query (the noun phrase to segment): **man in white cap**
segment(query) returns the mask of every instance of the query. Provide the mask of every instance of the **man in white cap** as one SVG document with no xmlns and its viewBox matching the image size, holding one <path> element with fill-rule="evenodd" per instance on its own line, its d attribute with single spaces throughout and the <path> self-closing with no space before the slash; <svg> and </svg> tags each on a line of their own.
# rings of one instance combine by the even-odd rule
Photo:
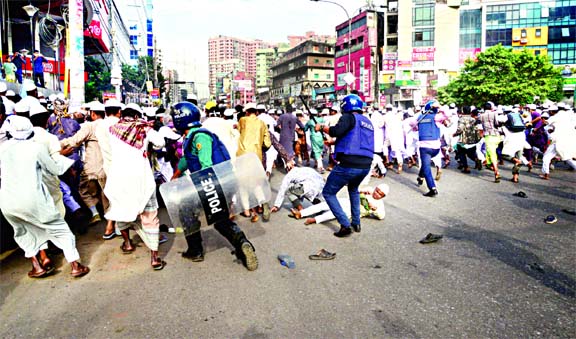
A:
<svg viewBox="0 0 576 339">
<path fill-rule="evenodd" d="M 271 141 L 269 131 L 265 123 L 257 118 L 256 103 L 248 103 L 244 108 L 245 116 L 240 119 L 238 123 L 238 130 L 240 134 L 238 145 L 238 149 L 236 155 L 240 156 L 247 153 L 255 153 L 258 157 L 262 165 L 263 155 L 263 150 L 266 151 L 271 147 Z M 270 215 L 270 211 L 269 204 L 265 203 L 263 206 L 263 219 L 268 222 Z M 256 222 L 258 220 L 258 216 L 256 213 L 252 213 L 250 217 L 252 222 Z M 247 216 L 247 210 L 244 215 Z"/>
<path fill-rule="evenodd" d="M 15 114 L 15 103 L 6 96 L 7 90 L 7 84 L 4 82 L 0 82 L 0 96 L 5 107 L 6 115 L 10 115 Z"/>
<path fill-rule="evenodd" d="M 360 217 L 369 217 L 381 220 L 385 219 L 385 207 L 382 199 L 389 194 L 389 186 L 384 183 L 373 188 L 369 187 L 359 187 L 360 197 Z M 293 208 L 291 210 L 293 217 L 297 219 L 308 217 L 305 221 L 305 225 L 317 223 L 322 223 L 336 218 L 326 202 L 322 202 L 301 210 Z M 350 217 L 349 199 L 344 198 L 338 198 L 339 202 L 344 208 L 344 212 Z"/>
<path fill-rule="evenodd" d="M 31 106 L 37 103 L 39 103 L 38 97 L 38 93 L 36 85 L 31 81 L 29 80 L 25 80 L 23 86 L 24 90 L 26 93 L 26 97 L 25 97 L 19 102 L 23 102 L 29 106 Z"/>
<path fill-rule="evenodd" d="M 71 276 L 80 277 L 88 273 L 89 269 L 78 262 L 80 256 L 76 248 L 75 238 L 61 214 L 55 206 L 54 201 L 42 179 L 42 170 L 46 171 L 54 175 L 61 175 L 67 168 L 60 166 L 51 158 L 47 147 L 31 140 L 33 133 L 33 127 L 29 119 L 16 116 L 11 119 L 9 132 L 13 139 L 2 144 L 0 151 L 0 168 L 3 180 L 0 189 L 0 207 L 6 219 L 14 227 L 15 240 L 24 251 L 26 257 L 31 259 L 33 267 L 28 276 L 34 278 L 41 278 L 47 276 L 54 270 L 50 259 L 45 256 L 39 261 L 37 256 L 41 250 L 47 249 L 49 240 L 62 250 L 66 259 L 71 265 Z"/>
<path fill-rule="evenodd" d="M 83 169 L 80 175 L 80 180 L 78 193 L 93 215 L 89 224 L 97 224 L 101 219 L 96 206 L 100 202 L 105 213 L 108 209 L 109 205 L 108 200 L 103 192 L 106 182 L 106 175 L 103 169 L 103 160 L 102 155 L 96 134 L 97 127 L 104 122 L 105 108 L 103 104 L 97 102 L 91 104 L 90 113 L 91 121 L 84 123 L 78 132 L 71 137 L 61 140 L 61 145 L 63 148 L 70 147 L 77 148 L 83 145 L 84 149 Z"/>
<path fill-rule="evenodd" d="M 270 109 L 267 113 L 265 110 L 258 114 L 258 119 L 264 122 L 267 127 L 270 134 L 271 140 L 273 135 L 278 141 L 280 135 L 275 131 L 276 123 L 277 125 L 276 119 L 272 116 L 276 113 L 274 109 Z M 265 154 L 265 167 L 266 175 L 270 178 L 272 171 L 274 163 L 278 155 L 278 151 L 274 147 L 270 147 Z"/>
<path fill-rule="evenodd" d="M 542 173 L 539 177 L 545 180 L 549 180 L 550 176 L 550 163 L 558 154 L 563 162 L 564 160 L 572 169 L 576 170 L 576 161 L 574 160 L 576 157 L 576 127 L 572 118 L 572 114 L 564 110 L 559 111 L 557 106 L 555 105 L 549 108 L 550 117 L 544 121 L 546 128 L 548 131 L 551 143 L 546 150 L 542 160 Z"/>
<path fill-rule="evenodd" d="M 231 124 L 227 123 L 225 119 L 215 114 L 212 114 L 216 111 L 212 111 L 209 117 L 202 122 L 202 126 L 218 136 L 219 139 L 223 142 L 227 149 L 230 155 L 231 160 L 235 160 L 238 146 L 239 133 Z"/>
<path fill-rule="evenodd" d="M 128 104 L 122 112 L 122 117 L 117 124 L 110 127 L 110 147 L 112 151 L 111 167 L 107 174 L 107 179 L 104 192 L 110 203 L 110 208 L 105 217 L 109 220 L 114 220 L 123 237 L 121 251 L 125 254 L 133 253 L 136 249 L 130 238 L 130 229 L 134 229 L 142 240 L 150 250 L 151 260 L 151 265 L 154 270 L 163 270 L 165 263 L 158 255 L 160 228 L 158 216 L 158 203 L 156 197 L 156 184 L 148 155 L 149 146 L 157 150 L 165 146 L 165 138 L 154 130 L 152 124 L 140 119 L 141 115 L 138 105 Z"/>
<path fill-rule="evenodd" d="M 112 159 L 112 152 L 110 144 L 110 135 L 109 131 L 111 126 L 115 125 L 120 120 L 122 103 L 115 99 L 108 99 L 104 105 L 105 108 L 106 116 L 103 121 L 96 126 L 95 133 L 102 156 L 102 167 L 106 176 L 109 175 Z M 103 236 L 102 236 L 104 240 L 111 240 L 117 235 L 115 231 L 114 221 L 108 219 L 106 227 Z"/>
</svg>

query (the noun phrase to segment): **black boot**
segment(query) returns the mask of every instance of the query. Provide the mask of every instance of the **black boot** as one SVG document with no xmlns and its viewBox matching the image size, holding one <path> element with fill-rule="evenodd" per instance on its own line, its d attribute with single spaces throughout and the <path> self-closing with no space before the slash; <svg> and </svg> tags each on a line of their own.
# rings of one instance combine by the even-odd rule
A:
<svg viewBox="0 0 576 339">
<path fill-rule="evenodd" d="M 189 259 L 194 262 L 200 262 L 204 261 L 204 251 L 202 243 L 202 239 L 201 232 L 199 231 L 188 235 L 185 237 L 188 245 L 188 250 L 182 253 L 182 257 Z"/>
<path fill-rule="evenodd" d="M 254 246 L 249 242 L 244 233 L 234 222 L 228 220 L 223 222 L 215 224 L 215 229 L 228 240 L 235 250 L 233 252 L 236 256 L 249 271 L 257 270 L 258 264 L 258 260 L 256 256 Z"/>
</svg>

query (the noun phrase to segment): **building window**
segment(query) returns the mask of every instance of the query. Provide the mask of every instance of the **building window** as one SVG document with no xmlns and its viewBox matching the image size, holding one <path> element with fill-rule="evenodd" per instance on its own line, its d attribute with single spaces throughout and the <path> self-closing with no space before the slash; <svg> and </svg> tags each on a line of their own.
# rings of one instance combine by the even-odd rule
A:
<svg viewBox="0 0 576 339">
<path fill-rule="evenodd" d="M 130 50 L 130 58 L 131 60 L 135 60 L 138 59 L 138 54 L 136 50 Z"/>
<path fill-rule="evenodd" d="M 148 34 L 147 37 L 147 46 L 153 46 L 153 42 L 154 38 L 153 39 L 153 34 Z"/>
<path fill-rule="evenodd" d="M 332 76 L 331 78 L 331 74 L 326 74 L 326 78 L 327 80 L 331 80 Z"/>
<path fill-rule="evenodd" d="M 332 60 L 327 60 L 326 63 L 328 65 L 332 65 Z"/>
<path fill-rule="evenodd" d="M 319 79 L 320 78 L 318 73 L 314 73 L 314 79 Z"/>
<path fill-rule="evenodd" d="M 317 64 L 320 62 L 319 59 L 314 59 L 314 63 Z"/>
<path fill-rule="evenodd" d="M 434 26 L 434 14 L 435 16 L 434 6 L 427 6 L 423 7 L 417 7 L 413 8 L 413 26 L 415 27 L 430 26 Z"/>
<path fill-rule="evenodd" d="M 504 46 L 511 46 L 512 42 L 512 28 L 506 29 L 498 29 L 486 30 L 486 46 L 489 47 L 501 44 Z"/>
<path fill-rule="evenodd" d="M 522 29 L 521 32 L 521 38 L 527 38 L 527 31 L 526 29 Z"/>
<path fill-rule="evenodd" d="M 137 44 L 138 37 L 135 35 L 130 35 L 130 43 L 134 45 L 138 45 Z"/>
<path fill-rule="evenodd" d="M 535 32 L 535 36 L 537 37 L 541 37 L 541 29 L 536 29 Z"/>
<path fill-rule="evenodd" d="M 433 27 L 428 29 L 415 29 L 415 31 L 413 34 L 413 47 L 425 47 L 434 46 L 434 31 Z"/>
<path fill-rule="evenodd" d="M 152 25 L 152 21 L 153 20 L 149 19 L 147 21 L 147 32 L 153 32 Z"/>
</svg>

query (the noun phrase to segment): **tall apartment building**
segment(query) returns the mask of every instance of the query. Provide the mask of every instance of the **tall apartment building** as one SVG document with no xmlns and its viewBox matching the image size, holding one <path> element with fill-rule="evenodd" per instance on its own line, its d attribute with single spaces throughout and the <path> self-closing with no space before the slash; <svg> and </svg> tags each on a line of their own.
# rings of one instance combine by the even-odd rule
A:
<svg viewBox="0 0 576 339">
<path fill-rule="evenodd" d="M 256 78 L 256 51 L 259 49 L 272 47 L 272 44 L 259 40 L 247 40 L 231 37 L 223 36 L 211 37 L 208 42 L 209 64 L 209 90 L 212 95 L 217 94 L 217 84 L 220 79 L 227 76 L 226 71 L 222 71 L 222 63 L 234 59 L 241 60 L 243 64 L 243 68 L 234 69 L 233 71 L 241 71 L 245 72 L 247 77 Z"/>
<path fill-rule="evenodd" d="M 284 53 L 284 55 L 272 66 L 273 76 L 271 96 L 277 106 L 290 102 L 290 98 L 296 97 L 300 95 L 304 96 L 307 100 L 317 100 L 316 95 L 321 92 L 323 96 L 334 93 L 334 47 L 333 43 L 318 42 L 310 40 L 300 44 Z"/>
<path fill-rule="evenodd" d="M 256 86 L 257 90 L 268 89 L 272 86 L 272 67 L 275 61 L 277 61 L 284 53 L 290 49 L 289 44 L 280 44 L 276 47 L 263 49 L 258 49 L 256 52 Z"/>
<path fill-rule="evenodd" d="M 307 31 L 304 36 L 294 35 L 288 36 L 289 44 L 289 48 L 291 48 L 295 47 L 301 43 L 307 41 L 311 40 L 312 41 L 329 43 L 334 41 L 334 36 L 330 35 L 318 35 L 313 31 Z"/>
</svg>

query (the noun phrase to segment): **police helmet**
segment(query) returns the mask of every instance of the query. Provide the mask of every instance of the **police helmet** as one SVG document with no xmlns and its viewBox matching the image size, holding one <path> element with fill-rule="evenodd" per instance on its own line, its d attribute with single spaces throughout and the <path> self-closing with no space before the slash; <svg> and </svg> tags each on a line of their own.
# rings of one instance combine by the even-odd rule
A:
<svg viewBox="0 0 576 339">
<path fill-rule="evenodd" d="M 431 100 L 427 102 L 424 109 L 425 111 L 429 111 L 435 108 L 438 109 L 440 107 L 440 103 L 436 100 Z"/>
<path fill-rule="evenodd" d="M 362 100 L 359 96 L 354 94 L 350 94 L 345 97 L 344 98 L 340 106 L 343 113 L 344 112 L 345 113 L 357 111 L 361 112 L 365 103 Z"/>
<path fill-rule="evenodd" d="M 180 102 L 173 106 L 172 114 L 173 118 L 174 126 L 178 131 L 183 131 L 192 127 L 199 126 L 201 125 L 200 120 L 201 114 L 200 110 L 197 106 L 192 103 L 188 102 Z"/>
</svg>

